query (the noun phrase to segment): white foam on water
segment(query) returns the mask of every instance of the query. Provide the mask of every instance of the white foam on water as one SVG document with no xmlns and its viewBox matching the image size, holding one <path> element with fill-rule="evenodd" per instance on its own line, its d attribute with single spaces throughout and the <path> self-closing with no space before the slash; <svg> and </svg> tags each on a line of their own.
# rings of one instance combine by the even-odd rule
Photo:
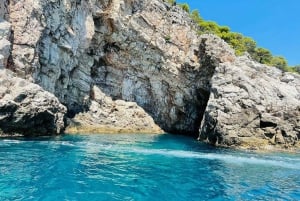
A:
<svg viewBox="0 0 300 201">
<path fill-rule="evenodd" d="M 3 139 L 5 140 L 0 140 L 3 142 L 13 144 L 19 144 L 24 142 L 20 140 L 15 140 Z"/>
<path fill-rule="evenodd" d="M 108 144 L 104 144 L 93 142 L 76 142 L 74 143 L 66 141 L 50 141 L 50 143 L 59 146 L 74 146 L 79 147 L 88 151 L 89 152 L 100 152 L 104 151 L 123 152 L 131 152 L 148 155 L 159 155 L 168 157 L 187 158 L 195 158 L 211 160 L 217 160 L 232 164 L 249 164 L 267 166 L 279 167 L 291 169 L 295 169 L 300 170 L 300 158 L 296 158 L 277 156 L 267 157 L 269 158 L 250 155 L 237 155 L 221 153 L 205 153 L 190 151 L 179 150 L 161 149 L 151 149 L 131 147 L 119 145 Z M 27 141 L 17 140 L 5 139 L 1 141 L 5 144 L 17 144 L 26 142 Z M 49 141 L 45 142 L 49 143 Z"/>
<path fill-rule="evenodd" d="M 61 145 L 74 147 L 76 146 L 72 143 L 67 141 L 63 141 L 62 140 Z"/>
<path fill-rule="evenodd" d="M 296 161 L 290 162 L 284 161 L 282 157 L 276 158 L 276 157 L 268 159 L 264 158 L 260 158 L 251 156 L 247 157 L 248 156 L 238 156 L 227 154 L 204 153 L 203 153 L 188 151 L 177 150 L 159 149 L 145 149 L 135 148 L 131 150 L 128 151 L 133 151 L 136 153 L 144 154 L 149 155 L 161 155 L 170 157 L 187 158 L 195 158 L 213 160 L 219 160 L 227 163 L 236 164 L 251 164 L 255 165 L 272 166 L 293 169 L 299 169 L 300 171 L 300 162 L 294 162 Z"/>
</svg>

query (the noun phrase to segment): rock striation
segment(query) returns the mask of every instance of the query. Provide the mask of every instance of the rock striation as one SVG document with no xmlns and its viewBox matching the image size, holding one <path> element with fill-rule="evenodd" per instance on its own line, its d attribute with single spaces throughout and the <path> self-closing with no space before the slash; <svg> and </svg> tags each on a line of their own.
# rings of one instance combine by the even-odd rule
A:
<svg viewBox="0 0 300 201">
<path fill-rule="evenodd" d="M 283 72 L 254 62 L 248 56 L 236 57 L 233 50 L 221 39 L 213 35 L 198 35 L 196 28 L 186 12 L 178 7 L 161 0 L 67 0 L 63 1 L 53 0 L 4 0 L 0 4 L 0 67 L 14 71 L 17 76 L 39 85 L 45 90 L 55 95 L 60 102 L 67 107 L 68 132 L 160 132 L 164 131 L 172 133 L 190 135 L 215 145 L 252 147 L 261 142 L 262 146 L 276 145 L 286 147 L 296 144 L 299 138 L 300 76 Z M 63 115 L 66 111 L 58 105 L 58 112 Z"/>
<path fill-rule="evenodd" d="M 1 17 L 0 20 L 0 69 L 2 69 L 6 67 L 7 65 L 8 59 L 10 55 L 11 47 L 10 39 L 11 25 L 7 21 L 1 20 Z"/>
<path fill-rule="evenodd" d="M 211 80 L 211 91 L 210 95 L 200 129 L 200 135 L 199 139 L 207 141 L 213 144 L 217 144 L 229 146 L 237 146 L 254 149 L 268 149 L 270 144 L 288 147 L 295 145 L 300 137 L 300 76 L 296 74 L 285 73 L 276 68 L 270 67 L 254 62 L 248 55 L 236 58 L 233 62 L 220 62 L 216 66 L 214 74 Z M 212 37 L 208 37 L 207 42 L 205 46 L 208 54 L 213 56 L 218 55 L 219 49 L 210 41 Z"/>
<path fill-rule="evenodd" d="M 23 135 L 27 136 L 42 135 L 53 135 L 62 133 L 64 129 L 64 117 L 66 112 L 66 108 L 58 100 L 54 95 L 44 90 L 39 86 L 17 77 L 11 72 L 7 70 L 0 70 L 0 135 Z"/>
<path fill-rule="evenodd" d="M 23 1 L 10 1 L 10 9 L 9 20 L 12 24 L 13 34 L 11 61 L 14 70 L 20 77 L 33 81 L 58 97 L 60 101 L 68 107 L 68 115 L 71 119 L 77 114 L 89 111 L 93 98 L 92 93 L 94 86 L 98 87 L 103 93 L 114 100 L 123 100 L 127 102 L 135 102 L 153 118 L 155 123 L 167 132 L 197 135 L 204 106 L 208 98 L 207 78 L 212 75 L 213 69 L 209 70 L 209 66 L 200 66 L 199 61 L 199 40 L 187 13 L 182 12 L 180 8 L 168 4 L 160 0 L 146 1 L 115 0 L 111 1 L 84 1 L 70 0 L 61 2 L 57 1 L 42 0 L 36 1 L 27 0 Z M 28 23 L 24 23 L 23 18 L 29 18 Z"/>
</svg>

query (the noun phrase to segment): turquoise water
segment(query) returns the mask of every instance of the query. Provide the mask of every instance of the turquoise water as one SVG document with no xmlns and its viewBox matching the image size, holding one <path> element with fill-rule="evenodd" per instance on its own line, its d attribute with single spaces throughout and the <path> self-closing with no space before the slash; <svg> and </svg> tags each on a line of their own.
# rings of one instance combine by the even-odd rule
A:
<svg viewBox="0 0 300 201">
<path fill-rule="evenodd" d="M 26 139 L 0 139 L 0 200 L 53 200 L 57 201 L 68 200 L 149 200 L 186 201 L 199 200 L 300 200 L 300 154 L 259 154 L 240 152 L 213 148 L 186 137 L 167 135 L 66 135 L 53 138 Z"/>
</svg>

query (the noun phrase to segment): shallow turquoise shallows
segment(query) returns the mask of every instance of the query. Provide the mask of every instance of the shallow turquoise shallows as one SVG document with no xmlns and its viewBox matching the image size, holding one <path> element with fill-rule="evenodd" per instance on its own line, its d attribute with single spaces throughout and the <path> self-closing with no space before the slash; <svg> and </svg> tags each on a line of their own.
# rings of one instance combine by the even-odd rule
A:
<svg viewBox="0 0 300 201">
<path fill-rule="evenodd" d="M 168 135 L 66 135 L 62 137 L 30 139 L 0 139 L 0 200 L 47 200 L 52 201 L 75 200 L 91 201 L 96 200 L 117 200 L 124 201 L 128 200 L 169 201 L 216 200 L 300 200 L 300 154 L 259 154 L 240 152 L 213 148 L 185 137 Z"/>
</svg>

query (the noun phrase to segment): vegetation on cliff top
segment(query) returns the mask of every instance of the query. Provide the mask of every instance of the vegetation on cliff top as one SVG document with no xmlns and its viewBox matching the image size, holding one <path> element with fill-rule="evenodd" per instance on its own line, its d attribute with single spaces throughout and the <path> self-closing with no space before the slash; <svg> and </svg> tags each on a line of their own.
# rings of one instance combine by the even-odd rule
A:
<svg viewBox="0 0 300 201">
<path fill-rule="evenodd" d="M 235 51 L 237 55 L 242 55 L 247 51 L 251 57 L 258 62 L 264 64 L 271 66 L 274 66 L 284 71 L 300 73 L 300 65 L 292 67 L 288 66 L 288 62 L 284 57 L 280 56 L 274 56 L 267 48 L 258 47 L 256 41 L 249 37 L 247 37 L 240 33 L 232 32 L 228 26 L 221 26 L 213 21 L 207 21 L 202 18 L 198 10 L 194 10 L 190 12 L 190 6 L 186 3 L 179 3 L 178 5 L 185 11 L 189 13 L 194 22 L 198 25 L 198 33 L 201 34 L 208 33 L 212 33 L 217 35 L 229 44 Z M 176 0 L 168 0 L 169 4 L 176 5 Z"/>
</svg>

